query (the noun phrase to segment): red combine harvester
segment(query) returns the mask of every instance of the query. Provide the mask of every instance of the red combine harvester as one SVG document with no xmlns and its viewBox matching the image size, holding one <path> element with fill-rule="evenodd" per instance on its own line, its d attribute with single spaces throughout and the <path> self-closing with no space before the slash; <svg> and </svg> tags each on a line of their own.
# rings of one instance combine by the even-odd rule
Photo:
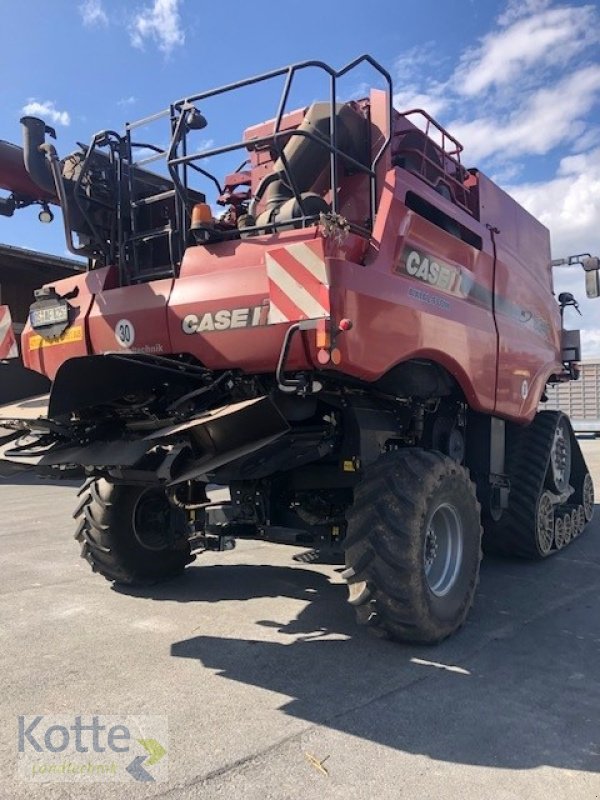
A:
<svg viewBox="0 0 600 800">
<path fill-rule="evenodd" d="M 395 112 L 389 74 L 365 55 L 338 72 L 322 62 L 306 62 L 180 100 L 158 115 L 95 136 L 89 145 L 60 160 L 45 135 L 52 132 L 39 118 L 23 118 L 24 147 L 0 143 L 0 185 L 14 193 L 0 205 L 3 215 L 36 201 L 47 220 L 51 203 L 61 207 L 69 249 L 90 259 L 88 272 L 37 290 L 22 340 L 23 364 L 53 379 L 47 415 L 35 420 L 4 413 L 4 458 L 58 475 L 77 466 L 88 474 L 74 515 L 83 557 L 108 580 L 123 584 L 152 582 L 179 574 L 197 550 L 228 550 L 239 536 L 309 546 L 323 559 L 345 554 L 349 599 L 362 623 L 395 639 L 435 643 L 454 632 L 468 616 L 478 581 L 482 539 L 493 550 L 531 558 L 548 557 L 580 534 L 593 514 L 593 484 L 567 416 L 537 410 L 548 384 L 577 377 L 579 332 L 562 330 L 563 310 L 576 302 L 570 294 L 554 299 L 548 230 L 483 174 L 461 165 L 461 144 L 423 111 Z M 276 118 L 246 129 L 240 142 L 199 152 L 195 135 L 208 124 L 198 104 L 275 77 L 284 82 Z M 290 113 L 286 109 L 294 78 L 310 68 L 327 75 L 330 99 Z M 357 102 L 338 101 L 339 78 L 368 63 L 386 87 Z M 205 159 L 242 150 L 245 162 L 221 184 Z M 166 149 L 138 141 L 136 132 L 161 119 L 168 125 L 170 141 Z M 574 255 L 569 262 L 584 264 L 590 296 L 598 294 L 598 259 Z M 229 486 L 231 501 L 218 503 L 205 493 L 208 483 Z M 202 189 L 214 186 L 224 213 L 215 216 Z M 146 168 L 162 158 L 164 175 Z"/>
</svg>

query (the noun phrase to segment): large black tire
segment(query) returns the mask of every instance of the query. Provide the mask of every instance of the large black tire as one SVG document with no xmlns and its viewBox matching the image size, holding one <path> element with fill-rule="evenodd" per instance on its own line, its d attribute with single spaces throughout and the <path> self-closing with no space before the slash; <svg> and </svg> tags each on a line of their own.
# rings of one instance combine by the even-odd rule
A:
<svg viewBox="0 0 600 800">
<path fill-rule="evenodd" d="M 481 512 L 473 484 L 466 469 L 441 453 L 414 448 L 385 453 L 368 469 L 355 491 L 354 503 L 348 513 L 348 530 L 345 542 L 347 568 L 344 574 L 349 586 L 349 602 L 355 606 L 359 623 L 368 625 L 375 633 L 401 641 L 436 643 L 454 633 L 464 622 L 471 607 L 478 582 L 481 556 Z M 456 535 L 449 535 L 448 554 L 441 567 L 436 555 L 432 564 L 432 530 L 436 529 L 442 542 L 444 526 Z"/>
<path fill-rule="evenodd" d="M 78 521 L 75 537 L 81 544 L 81 556 L 87 560 L 94 572 L 98 572 L 111 582 L 127 585 L 143 585 L 155 583 L 178 575 L 195 557 L 191 555 L 189 543 L 185 535 L 185 518 L 182 512 L 170 505 L 164 490 L 129 484 L 114 484 L 103 479 L 94 479 L 85 483 L 80 492 L 81 499 L 73 515 Z"/>
</svg>

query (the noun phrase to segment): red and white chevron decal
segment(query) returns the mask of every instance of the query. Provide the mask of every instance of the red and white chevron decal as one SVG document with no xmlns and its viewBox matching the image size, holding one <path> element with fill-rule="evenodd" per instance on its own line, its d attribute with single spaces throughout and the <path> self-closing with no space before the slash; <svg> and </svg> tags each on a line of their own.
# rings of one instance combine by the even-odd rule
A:
<svg viewBox="0 0 600 800">
<path fill-rule="evenodd" d="M 269 287 L 270 305 L 268 319 L 268 325 L 310 319 L 321 319 L 330 317 L 329 278 L 321 241 L 294 243 L 268 251 L 265 257 Z"/>
<path fill-rule="evenodd" d="M 10 311 L 8 306 L 0 306 L 0 359 L 10 359 L 18 357 L 18 349 L 12 326 L 12 321 Z"/>
</svg>

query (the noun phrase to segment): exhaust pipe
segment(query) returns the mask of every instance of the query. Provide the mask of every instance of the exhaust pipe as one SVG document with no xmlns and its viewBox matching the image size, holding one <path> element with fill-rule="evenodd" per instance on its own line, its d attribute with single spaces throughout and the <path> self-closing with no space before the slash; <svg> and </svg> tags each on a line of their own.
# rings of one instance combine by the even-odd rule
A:
<svg viewBox="0 0 600 800">
<path fill-rule="evenodd" d="M 51 202 L 57 202 L 54 189 L 49 193 L 42 190 L 30 177 L 25 167 L 23 148 L 14 144 L 0 140 L 0 189 L 6 190 L 23 197 Z"/>
<path fill-rule="evenodd" d="M 46 132 L 55 139 L 56 134 L 53 128 L 46 125 L 44 121 L 38 118 L 30 116 L 26 116 L 20 119 L 23 131 L 23 152 L 25 167 L 29 175 L 36 185 L 49 194 L 56 195 L 55 185 L 49 165 L 45 156 L 40 149 L 45 143 Z"/>
</svg>

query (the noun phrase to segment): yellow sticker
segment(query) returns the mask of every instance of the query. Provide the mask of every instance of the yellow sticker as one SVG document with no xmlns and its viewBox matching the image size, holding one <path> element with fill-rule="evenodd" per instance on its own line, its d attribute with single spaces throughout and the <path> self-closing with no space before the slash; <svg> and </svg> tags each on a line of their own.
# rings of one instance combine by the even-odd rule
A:
<svg viewBox="0 0 600 800">
<path fill-rule="evenodd" d="M 76 326 L 66 330 L 61 336 L 55 339 L 45 339 L 39 335 L 32 335 L 29 339 L 29 350 L 35 350 L 42 347 L 46 347 L 65 344 L 82 341 L 83 337 L 83 330 L 81 326 Z"/>
<path fill-rule="evenodd" d="M 344 460 L 343 463 L 343 471 L 346 472 L 355 472 L 356 468 L 353 460 Z"/>
</svg>

